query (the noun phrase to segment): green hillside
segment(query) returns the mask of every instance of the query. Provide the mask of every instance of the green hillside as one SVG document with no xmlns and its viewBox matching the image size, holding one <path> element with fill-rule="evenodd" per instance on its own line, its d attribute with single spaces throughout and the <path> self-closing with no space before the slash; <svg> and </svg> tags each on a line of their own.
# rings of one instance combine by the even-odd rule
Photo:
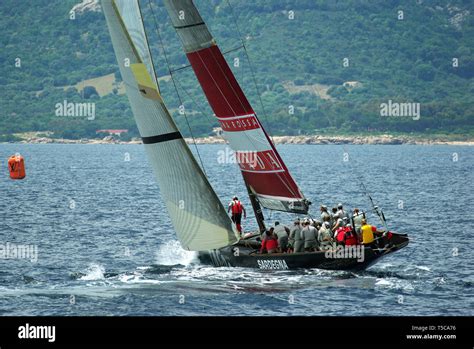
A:
<svg viewBox="0 0 474 349">
<path fill-rule="evenodd" d="M 232 10 L 226 0 L 201 0 L 196 2 L 223 51 L 231 51 L 226 56 L 253 105 L 271 134 L 296 134 L 368 132 L 411 132 L 428 134 L 445 133 L 472 136 L 474 132 L 474 3 L 470 0 L 437 1 L 351 0 L 231 0 Z M 97 129 L 111 128 L 130 129 L 129 137 L 138 135 L 123 87 L 103 14 L 93 11 L 75 12 L 75 19 L 71 19 L 70 11 L 80 0 L 1 0 L 0 8 L 0 139 L 11 139 L 12 133 L 32 131 L 54 131 L 56 136 L 70 138 L 95 137 Z M 186 120 L 177 111 L 180 103 L 172 84 L 157 33 L 158 26 L 173 69 L 186 65 L 187 61 L 160 0 L 142 0 L 141 5 L 161 87 L 168 108 L 173 112 L 184 134 L 189 134 Z M 209 134 L 216 123 L 190 68 L 175 72 L 179 92 L 188 113 L 187 117 L 195 136 Z M 95 102 L 95 119 L 55 115 L 56 105 L 64 102 Z M 381 104 L 390 101 L 397 103 L 420 103 L 420 119 L 408 116 L 381 116 Z M 244 50 L 240 49 L 240 34 L 244 40 L 258 87 L 258 94 Z M 262 111 L 259 93 L 266 112 Z M 233 66 L 238 57 L 239 67 Z"/>
</svg>

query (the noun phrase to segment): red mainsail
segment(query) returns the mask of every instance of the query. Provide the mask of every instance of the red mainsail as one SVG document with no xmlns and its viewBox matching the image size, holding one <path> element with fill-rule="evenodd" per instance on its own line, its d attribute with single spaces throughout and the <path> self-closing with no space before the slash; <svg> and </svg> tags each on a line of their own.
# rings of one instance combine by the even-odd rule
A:
<svg viewBox="0 0 474 349">
<path fill-rule="evenodd" d="M 183 44 L 186 54 L 198 80 L 222 128 L 224 137 L 234 151 L 245 181 L 262 206 L 269 209 L 300 213 L 306 213 L 308 209 L 308 202 L 298 187 L 272 142 L 268 136 L 233 74 L 222 53 L 209 32 L 192 0 L 165 0 L 166 7 L 171 17 L 172 22 Z"/>
</svg>

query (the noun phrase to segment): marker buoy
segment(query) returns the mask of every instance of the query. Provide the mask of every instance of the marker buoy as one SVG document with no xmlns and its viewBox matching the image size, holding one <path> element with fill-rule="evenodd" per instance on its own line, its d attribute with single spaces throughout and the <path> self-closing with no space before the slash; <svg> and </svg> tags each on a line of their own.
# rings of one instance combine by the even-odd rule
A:
<svg viewBox="0 0 474 349">
<path fill-rule="evenodd" d="M 24 159 L 21 155 L 17 153 L 17 154 L 11 156 L 8 161 L 8 166 L 10 174 L 10 178 L 13 179 L 22 179 L 26 177 Z"/>
</svg>

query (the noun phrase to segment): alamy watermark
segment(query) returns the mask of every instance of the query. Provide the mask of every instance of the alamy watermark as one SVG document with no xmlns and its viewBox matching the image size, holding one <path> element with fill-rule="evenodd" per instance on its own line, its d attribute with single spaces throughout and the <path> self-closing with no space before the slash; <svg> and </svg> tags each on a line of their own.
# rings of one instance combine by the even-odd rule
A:
<svg viewBox="0 0 474 349">
<path fill-rule="evenodd" d="M 420 119 L 420 103 L 411 103 L 409 102 L 405 103 L 393 102 L 392 100 L 388 100 L 388 102 L 380 104 L 380 116 L 401 117 L 410 117 L 415 121 Z"/>
<path fill-rule="evenodd" d="M 18 339 L 46 339 L 50 342 L 55 342 L 56 335 L 56 330 L 55 326 L 46 326 L 30 325 L 28 322 L 24 325 L 18 327 Z"/>
<path fill-rule="evenodd" d="M 16 244 L 7 242 L 4 244 L 0 243 L 0 259 L 25 259 L 29 260 L 35 264 L 38 260 L 38 245 L 30 245 Z"/>
<path fill-rule="evenodd" d="M 227 146 L 224 150 L 219 150 L 217 154 L 218 155 L 217 162 L 220 164 L 236 164 L 236 163 L 240 164 L 249 165 L 250 168 L 255 168 L 258 164 L 259 159 L 256 151 L 241 151 L 235 152 Z"/>
<path fill-rule="evenodd" d="M 333 259 L 340 259 L 357 258 L 357 262 L 363 263 L 365 259 L 365 251 L 363 245 L 351 245 L 349 246 L 338 246 L 334 249 L 325 251 L 325 257 Z"/>
<path fill-rule="evenodd" d="M 61 103 L 57 103 L 55 106 L 55 115 L 58 116 L 82 117 L 87 117 L 88 120 L 95 120 L 95 115 L 96 108 L 95 103 L 75 103 L 65 100 Z"/>
</svg>

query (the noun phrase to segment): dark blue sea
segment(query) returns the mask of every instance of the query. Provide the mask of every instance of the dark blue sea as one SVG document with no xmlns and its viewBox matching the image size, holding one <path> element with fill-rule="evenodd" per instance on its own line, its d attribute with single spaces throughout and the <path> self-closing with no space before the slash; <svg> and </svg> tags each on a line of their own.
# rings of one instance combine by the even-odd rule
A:
<svg viewBox="0 0 474 349">
<path fill-rule="evenodd" d="M 277 147 L 305 195 L 313 202 L 312 213 L 317 214 L 320 203 L 331 206 L 340 202 L 348 209 L 357 207 L 369 210 L 371 206 L 360 183 L 361 179 L 378 205 L 384 210 L 390 230 L 408 233 L 411 239 L 409 246 L 385 258 L 364 272 L 329 271 L 316 269 L 293 271 L 264 271 L 241 268 L 216 268 L 199 264 L 194 253 L 183 251 L 178 244 L 142 145 L 51 145 L 0 144 L 0 248 L 5 252 L 8 244 L 37 246 L 37 258 L 0 258 L 0 315 L 179 315 L 326 315 L 474 315 L 474 217 L 473 212 L 474 148 L 467 146 L 422 146 L 406 145 L 388 146 L 288 145 Z M 237 166 L 231 163 L 218 163 L 225 145 L 201 145 L 199 149 L 208 177 L 225 205 L 234 193 L 250 208 Z M 26 158 L 27 177 L 20 181 L 9 180 L 6 162 L 9 156 L 18 152 Z M 295 216 L 266 212 L 267 223 L 277 220 L 289 223 Z M 243 223 L 246 229 L 254 228 L 256 224 L 249 219 Z M 375 217 L 369 215 L 372 224 L 379 224 Z"/>
</svg>

